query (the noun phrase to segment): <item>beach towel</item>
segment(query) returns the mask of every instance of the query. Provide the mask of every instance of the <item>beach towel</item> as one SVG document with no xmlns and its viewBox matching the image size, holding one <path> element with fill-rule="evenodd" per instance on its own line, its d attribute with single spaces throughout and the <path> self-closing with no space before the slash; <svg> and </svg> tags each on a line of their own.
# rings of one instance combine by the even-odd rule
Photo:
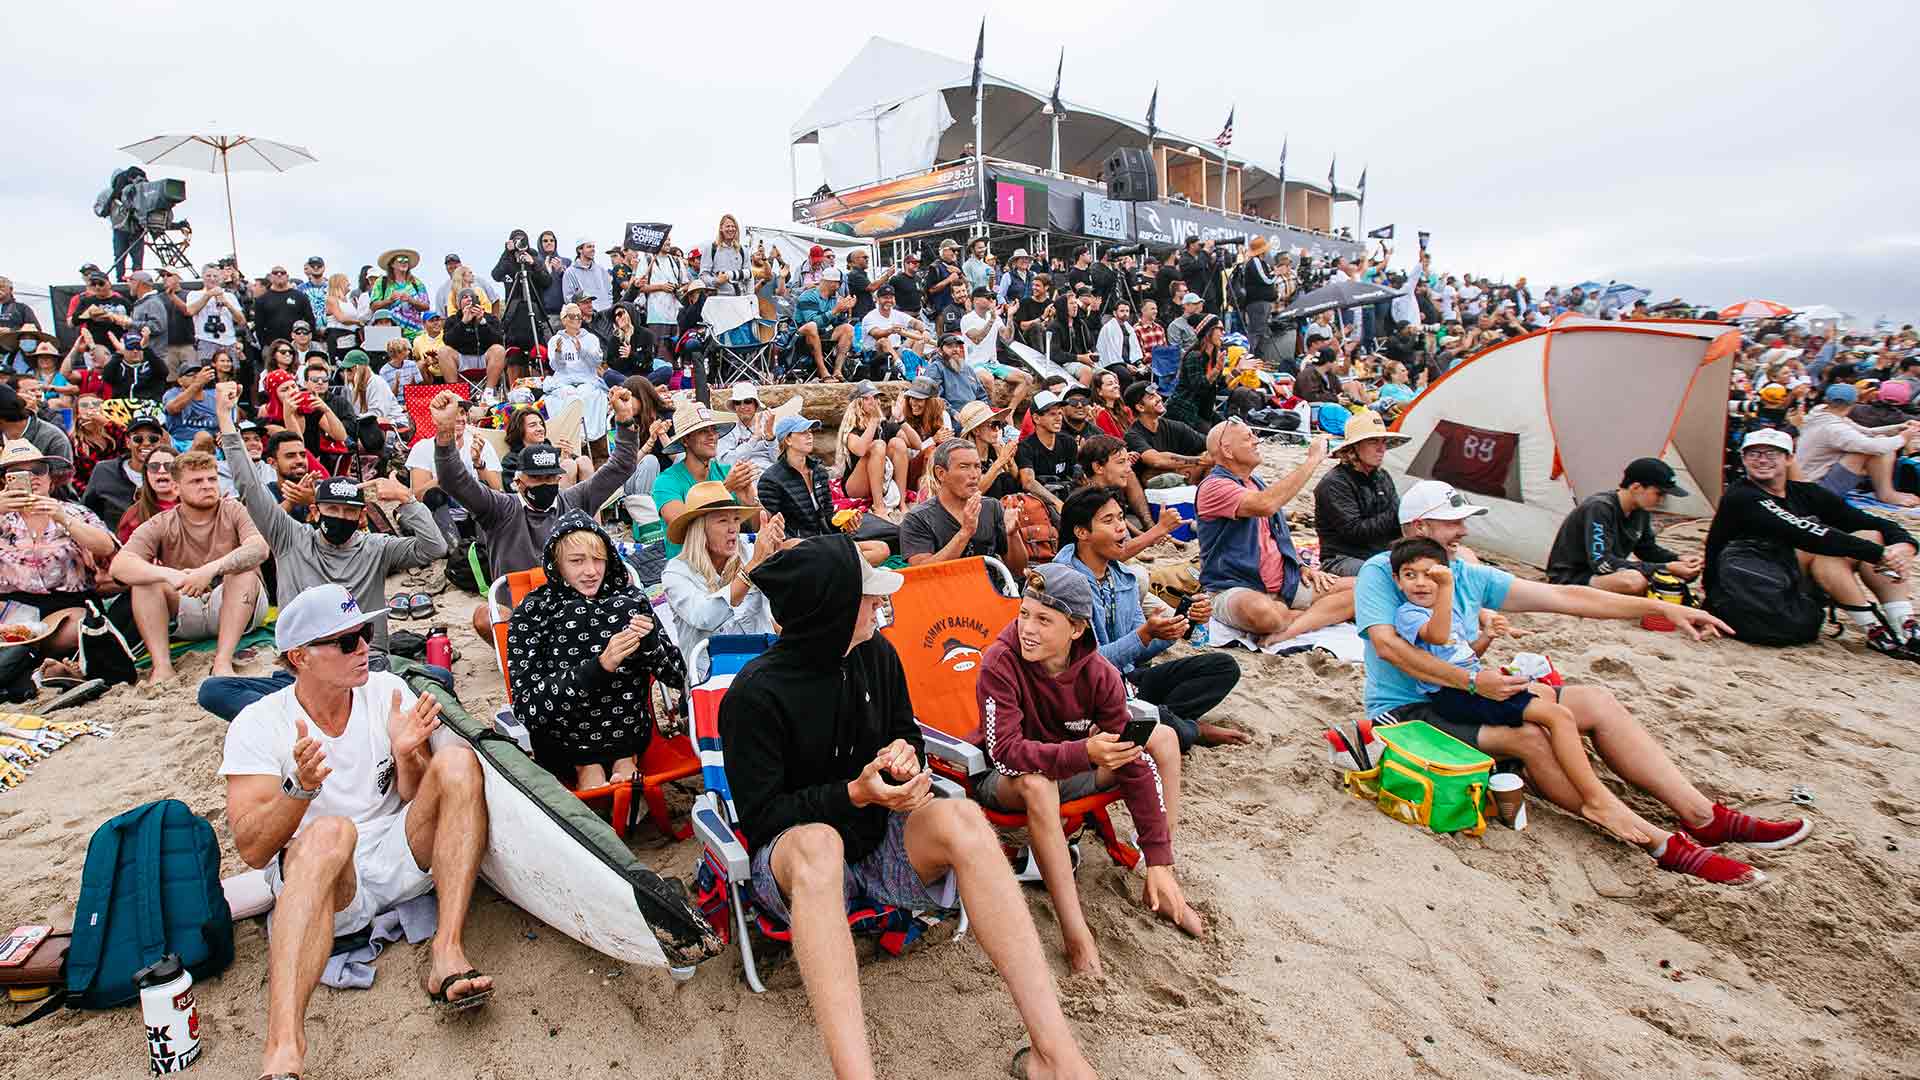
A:
<svg viewBox="0 0 1920 1080">
<path fill-rule="evenodd" d="M 1361 663 L 1364 658 L 1364 643 L 1354 622 L 1345 622 L 1326 627 L 1284 642 L 1263 648 L 1257 645 L 1253 635 L 1227 625 L 1216 617 L 1208 625 L 1209 642 L 1216 648 L 1233 646 L 1270 655 L 1290 655 L 1315 649 L 1325 651 L 1348 663 Z"/>
</svg>

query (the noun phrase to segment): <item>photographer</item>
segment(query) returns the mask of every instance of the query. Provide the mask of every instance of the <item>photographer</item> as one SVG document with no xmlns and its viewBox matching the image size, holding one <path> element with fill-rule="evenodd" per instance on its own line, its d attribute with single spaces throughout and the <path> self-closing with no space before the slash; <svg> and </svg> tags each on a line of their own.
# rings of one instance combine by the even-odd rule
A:
<svg viewBox="0 0 1920 1080">
<path fill-rule="evenodd" d="M 1208 314 L 1219 314 L 1220 298 L 1213 252 L 1213 241 L 1203 242 L 1198 235 L 1190 235 L 1185 240 L 1183 252 L 1178 261 L 1178 275 L 1185 287 L 1185 294 L 1203 297 L 1204 309 Z"/>
<path fill-rule="evenodd" d="M 1278 282 L 1265 257 L 1270 243 L 1265 235 L 1253 237 L 1248 249 L 1249 256 L 1242 269 L 1244 288 L 1243 315 L 1250 353 L 1257 362 L 1270 359 L 1267 350 L 1271 337 L 1269 322 L 1274 303 L 1279 299 Z"/>
<path fill-rule="evenodd" d="M 202 288 L 187 298 L 186 313 L 194 319 L 196 349 L 201 360 L 210 360 L 217 349 L 234 349 L 238 341 L 238 331 L 248 325 L 240 301 L 228 287 L 228 271 L 215 263 L 202 267 Z"/>
<path fill-rule="evenodd" d="M 526 351 L 547 338 L 539 324 L 544 315 L 542 300 L 552 281 L 547 260 L 538 257 L 532 249 L 525 230 L 516 228 L 511 232 L 490 276 L 504 288 L 506 299 L 501 325 L 506 344 Z M 496 384 L 490 369 L 488 385 Z"/>
<path fill-rule="evenodd" d="M 474 290 L 462 290 L 457 297 L 458 316 L 447 323 L 444 332 L 445 345 L 466 357 L 482 357 L 485 369 L 484 387 L 499 391 L 502 374 L 507 371 L 505 342 L 512 340 L 510 328 L 503 330 L 499 320 L 488 311 Z M 525 309 L 519 316 L 523 322 L 531 318 L 530 309 Z M 462 368 L 470 366 L 463 361 Z"/>
</svg>

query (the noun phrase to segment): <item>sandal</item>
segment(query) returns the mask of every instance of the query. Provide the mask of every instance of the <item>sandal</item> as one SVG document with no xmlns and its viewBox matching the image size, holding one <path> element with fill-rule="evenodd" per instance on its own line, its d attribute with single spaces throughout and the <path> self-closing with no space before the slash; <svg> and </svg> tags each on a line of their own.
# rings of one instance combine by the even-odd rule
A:
<svg viewBox="0 0 1920 1080">
<path fill-rule="evenodd" d="M 400 593 L 393 596 L 389 602 L 388 610 L 389 618 L 397 620 L 407 620 L 413 617 L 412 597 L 405 593 Z"/>
<path fill-rule="evenodd" d="M 408 597 L 408 604 L 413 618 L 429 618 L 435 615 L 437 610 L 435 603 L 431 595 L 425 592 L 417 592 Z"/>
<path fill-rule="evenodd" d="M 484 1004 L 492 995 L 494 988 L 490 987 L 483 990 L 475 991 L 456 999 L 448 999 L 447 989 L 458 981 L 478 979 L 483 973 L 474 968 L 468 970 L 445 977 L 440 983 L 438 990 L 429 993 L 430 1002 L 437 1008 L 450 1012 L 466 1011 Z"/>
<path fill-rule="evenodd" d="M 1019 1080 L 1025 1080 L 1028 1075 L 1027 1061 L 1031 1053 L 1031 1046 L 1024 1046 L 1015 1051 L 1007 1071 L 1009 1076 Z"/>
</svg>

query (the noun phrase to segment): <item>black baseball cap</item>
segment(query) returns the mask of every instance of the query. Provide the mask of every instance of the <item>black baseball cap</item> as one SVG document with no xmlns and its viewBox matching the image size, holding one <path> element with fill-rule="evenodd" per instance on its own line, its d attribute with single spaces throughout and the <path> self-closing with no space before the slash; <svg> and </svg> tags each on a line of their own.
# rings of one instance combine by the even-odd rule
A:
<svg viewBox="0 0 1920 1080">
<path fill-rule="evenodd" d="M 1091 400 L 1094 391 L 1088 386 L 1075 382 L 1069 386 L 1063 394 L 1063 398 L 1069 400 L 1079 397 Z"/>
<path fill-rule="evenodd" d="M 995 295 L 993 291 L 983 286 L 972 289 L 971 298 L 994 298 Z"/>
<path fill-rule="evenodd" d="M 558 450 L 551 445 L 542 443 L 524 447 L 519 456 L 519 471 L 523 474 L 532 477 L 556 477 L 562 475 L 561 456 Z"/>
<path fill-rule="evenodd" d="M 1132 383 L 1125 387 L 1122 393 L 1122 400 L 1129 409 L 1137 408 L 1143 398 L 1149 393 L 1157 393 L 1158 389 L 1150 380 L 1142 379 Z"/>
<path fill-rule="evenodd" d="M 1623 488 L 1637 483 L 1649 487 L 1657 488 L 1665 495 L 1683 497 L 1691 493 L 1676 483 L 1676 472 L 1671 466 L 1657 458 L 1646 457 L 1634 460 L 1626 467 L 1621 484 Z"/>
<path fill-rule="evenodd" d="M 362 507 L 366 505 L 359 482 L 344 476 L 332 476 L 321 481 L 316 489 L 314 498 L 317 503 L 357 507 Z"/>
<path fill-rule="evenodd" d="M 895 295 L 895 289 L 890 285 L 883 285 L 874 292 L 877 297 L 882 296 L 886 296 L 890 297 Z"/>
<path fill-rule="evenodd" d="M 320 255 L 314 255 L 307 258 L 304 265 L 309 266 L 325 266 L 325 261 Z"/>
</svg>

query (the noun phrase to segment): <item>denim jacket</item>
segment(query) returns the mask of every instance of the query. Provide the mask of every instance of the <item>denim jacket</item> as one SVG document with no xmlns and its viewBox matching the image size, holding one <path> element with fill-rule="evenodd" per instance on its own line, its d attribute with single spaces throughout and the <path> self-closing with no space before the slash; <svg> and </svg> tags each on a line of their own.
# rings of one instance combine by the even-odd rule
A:
<svg viewBox="0 0 1920 1080">
<path fill-rule="evenodd" d="M 1062 545 L 1054 561 L 1069 566 L 1087 577 L 1093 586 L 1094 604 L 1093 632 L 1101 654 L 1124 675 L 1171 648 L 1171 641 L 1157 639 L 1143 646 L 1137 632 L 1146 621 L 1142 592 L 1144 575 L 1122 563 L 1110 563 L 1106 581 L 1102 581 L 1076 556 L 1074 544 Z"/>
</svg>

